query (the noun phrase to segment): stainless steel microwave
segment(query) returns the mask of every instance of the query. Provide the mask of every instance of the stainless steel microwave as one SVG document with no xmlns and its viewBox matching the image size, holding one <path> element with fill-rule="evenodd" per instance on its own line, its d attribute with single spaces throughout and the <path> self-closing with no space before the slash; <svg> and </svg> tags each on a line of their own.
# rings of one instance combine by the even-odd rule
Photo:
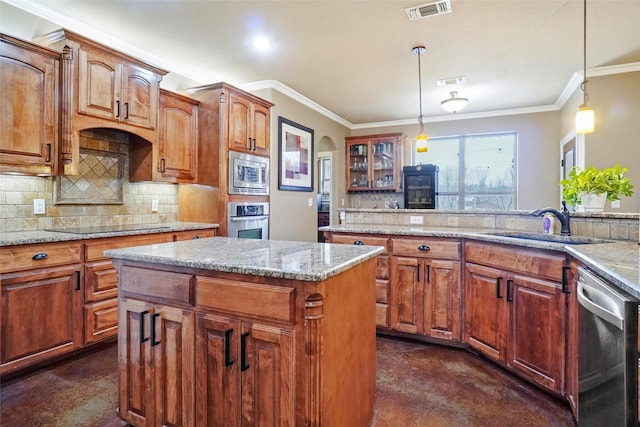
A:
<svg viewBox="0 0 640 427">
<path fill-rule="evenodd" d="M 229 194 L 269 195 L 269 158 L 243 153 L 233 151 L 229 151 Z"/>
</svg>

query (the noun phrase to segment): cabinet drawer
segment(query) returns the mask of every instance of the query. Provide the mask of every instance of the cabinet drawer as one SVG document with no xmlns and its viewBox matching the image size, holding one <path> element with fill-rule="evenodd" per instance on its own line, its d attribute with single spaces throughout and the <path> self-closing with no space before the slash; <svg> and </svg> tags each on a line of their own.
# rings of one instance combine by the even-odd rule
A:
<svg viewBox="0 0 640 427">
<path fill-rule="evenodd" d="M 249 283 L 217 278 L 197 277 L 196 298 L 198 307 L 214 309 L 236 314 L 292 323 L 294 319 L 294 300 L 295 292 L 293 288 L 282 287 L 256 283 Z"/>
<path fill-rule="evenodd" d="M 389 256 L 382 254 L 377 257 L 376 272 L 376 278 L 381 279 L 389 279 Z"/>
<path fill-rule="evenodd" d="M 194 275 L 155 270 L 143 268 L 127 266 L 123 266 L 120 271 L 120 276 L 119 287 L 122 292 L 127 293 L 141 295 L 150 300 L 173 302 L 180 304 L 194 305 L 194 293 L 195 277 Z"/>
<path fill-rule="evenodd" d="M 175 240 L 177 241 L 199 239 L 199 238 L 216 237 L 216 229 L 202 229 L 200 230 L 190 230 L 178 232 L 174 233 Z"/>
<path fill-rule="evenodd" d="M 427 238 L 405 239 L 394 238 L 392 241 L 392 251 L 393 255 L 397 255 L 415 257 L 420 257 L 441 258 L 455 260 L 460 259 L 461 243 L 455 240 L 439 240 L 436 238 Z"/>
<path fill-rule="evenodd" d="M 389 280 L 378 280 L 380 279 L 376 280 L 376 302 L 381 303 L 388 303 L 389 284 Z"/>
<path fill-rule="evenodd" d="M 117 273 L 110 260 L 85 263 L 84 277 L 85 283 L 85 302 L 97 301 L 117 297 Z"/>
<path fill-rule="evenodd" d="M 117 334 L 118 320 L 118 303 L 116 297 L 111 299 L 97 302 L 85 305 L 84 309 L 85 319 L 85 345 L 102 340 Z"/>
<path fill-rule="evenodd" d="M 173 233 L 160 233 L 158 234 L 141 235 L 106 238 L 87 242 L 85 249 L 85 260 L 88 261 L 107 259 L 103 254 L 105 250 L 161 243 L 169 242 L 173 241 Z"/>
<path fill-rule="evenodd" d="M 75 263 L 82 261 L 82 244 L 78 243 L 73 243 L 65 242 L 63 243 L 54 243 L 31 245 L 21 245 L 4 247 L 0 248 L 0 273 L 25 270 Z"/>
<path fill-rule="evenodd" d="M 466 242 L 465 247 L 465 255 L 466 261 L 488 266 L 491 266 L 511 271 L 553 280 L 560 282 L 563 280 L 563 268 L 565 261 L 565 255 L 554 252 L 530 249 L 515 246 L 497 245 L 485 243 L 471 242 Z"/>
<path fill-rule="evenodd" d="M 376 326 L 383 328 L 389 328 L 390 326 L 388 308 L 387 304 L 376 303 Z"/>
<path fill-rule="evenodd" d="M 337 234 L 331 234 L 331 242 L 341 244 L 355 244 L 355 242 L 359 241 L 366 245 L 377 246 L 382 246 L 386 249 L 382 254 L 388 254 L 388 243 L 389 239 L 387 238 L 368 236 L 357 235 Z"/>
</svg>

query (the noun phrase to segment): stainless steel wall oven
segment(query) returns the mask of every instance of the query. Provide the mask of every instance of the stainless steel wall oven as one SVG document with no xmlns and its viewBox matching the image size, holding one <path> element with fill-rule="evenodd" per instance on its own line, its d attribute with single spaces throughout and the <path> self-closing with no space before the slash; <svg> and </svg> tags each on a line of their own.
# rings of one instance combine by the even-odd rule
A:
<svg viewBox="0 0 640 427">
<path fill-rule="evenodd" d="M 229 202 L 227 212 L 227 237 L 249 238 L 267 240 L 269 236 L 269 203 L 265 202 L 247 203 L 237 203 Z"/>
</svg>

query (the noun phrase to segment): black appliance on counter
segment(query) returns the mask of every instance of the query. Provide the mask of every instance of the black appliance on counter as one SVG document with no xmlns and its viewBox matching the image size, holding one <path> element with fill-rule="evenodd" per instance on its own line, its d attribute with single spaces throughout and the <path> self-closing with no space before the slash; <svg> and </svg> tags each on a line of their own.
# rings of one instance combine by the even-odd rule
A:
<svg viewBox="0 0 640 427">
<path fill-rule="evenodd" d="M 436 209 L 436 198 L 438 191 L 438 166 L 430 164 L 426 165 L 421 164 L 416 166 L 407 166 L 403 167 L 404 199 L 404 205 L 405 209 Z"/>
</svg>

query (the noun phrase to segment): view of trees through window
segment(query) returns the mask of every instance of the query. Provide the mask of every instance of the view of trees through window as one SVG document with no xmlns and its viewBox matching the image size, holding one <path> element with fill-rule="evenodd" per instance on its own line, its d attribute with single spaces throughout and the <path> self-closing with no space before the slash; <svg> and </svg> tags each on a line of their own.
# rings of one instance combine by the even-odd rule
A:
<svg viewBox="0 0 640 427">
<path fill-rule="evenodd" d="M 451 137 L 429 138 L 429 150 L 425 153 L 418 153 L 413 150 L 413 164 L 434 164 L 439 167 L 438 184 L 437 209 L 482 209 L 503 210 L 516 209 L 516 156 L 517 132 L 495 134 L 465 135 Z"/>
</svg>

